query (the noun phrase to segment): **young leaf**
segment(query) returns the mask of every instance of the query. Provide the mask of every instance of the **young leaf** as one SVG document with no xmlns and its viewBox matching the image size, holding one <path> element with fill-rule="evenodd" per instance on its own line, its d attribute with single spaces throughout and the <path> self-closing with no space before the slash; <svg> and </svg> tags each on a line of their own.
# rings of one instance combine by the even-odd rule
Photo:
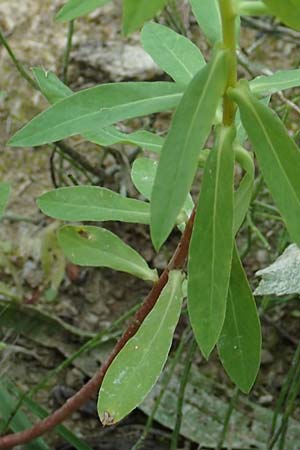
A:
<svg viewBox="0 0 300 450">
<path fill-rule="evenodd" d="M 31 69 L 42 93 L 51 105 L 63 99 L 68 97 L 73 94 L 73 91 L 60 80 L 54 73 L 50 71 L 46 71 L 40 67 L 36 67 Z"/>
<path fill-rule="evenodd" d="M 187 88 L 174 116 L 169 133 L 162 150 L 151 199 L 151 232 L 152 240 L 156 248 L 160 247 L 169 235 L 188 195 L 197 167 L 199 153 L 209 134 L 220 98 L 224 91 L 226 84 L 228 63 L 226 50 L 219 49 L 216 53 L 210 63 L 197 74 Z"/>
<path fill-rule="evenodd" d="M 233 142 L 235 135 L 235 129 L 226 127 L 219 130 L 216 143 L 208 158 L 205 168 L 190 248 L 188 270 L 188 311 L 195 337 L 203 354 L 207 358 L 218 340 L 225 319 L 226 303 L 231 268 L 233 241 L 233 191 L 234 157 Z"/>
<path fill-rule="evenodd" d="M 145 22 L 153 18 L 159 11 L 163 9 L 166 4 L 168 0 L 138 0 L 140 1 L 132 0 L 123 0 L 123 31 L 126 36 L 141 27 Z"/>
<path fill-rule="evenodd" d="M 9 196 L 10 192 L 10 185 L 7 183 L 2 182 L 4 183 L 0 183 L 0 218 L 4 213 Z"/>
<path fill-rule="evenodd" d="M 271 13 L 275 15 L 284 23 L 290 27 L 300 31 L 300 4 L 298 0 L 263 0 L 271 12 Z"/>
<path fill-rule="evenodd" d="M 300 87 L 300 69 L 293 70 L 286 70 L 277 72 L 272 75 L 266 76 L 259 76 L 254 79 L 250 82 L 250 88 L 252 93 L 258 95 L 271 95 L 279 91 L 296 87 Z"/>
<path fill-rule="evenodd" d="M 147 158 L 137 158 L 134 162 L 132 168 L 131 176 L 132 180 L 138 191 L 148 199 L 150 199 L 156 174 L 158 162 Z M 194 204 L 190 194 L 188 196 L 183 206 L 183 213 L 188 217 L 190 216 L 194 206 Z"/>
<path fill-rule="evenodd" d="M 60 220 L 77 221 L 102 221 L 115 220 L 124 222 L 149 224 L 150 218 L 150 211 L 149 204 L 138 200 L 127 198 L 105 188 L 93 186 L 76 186 L 72 187 L 64 187 L 46 193 L 37 199 L 37 203 L 42 212 L 49 216 Z"/>
<path fill-rule="evenodd" d="M 255 98 L 251 93 L 246 82 L 242 83 L 236 88 L 230 90 L 230 94 L 237 103 L 240 109 L 242 121 L 247 133 L 256 153 L 265 180 L 285 222 L 290 235 L 293 241 L 300 245 L 300 152 L 294 141 L 289 135 L 283 124 L 274 113 Z"/>
<path fill-rule="evenodd" d="M 172 271 L 169 275 L 169 280 L 162 292 L 156 304 L 137 332 L 127 343 L 111 364 L 106 374 L 99 392 L 98 409 L 100 419 L 104 425 L 111 425 L 118 422 L 128 414 L 143 401 L 156 382 L 166 361 L 171 345 L 175 328 L 179 319 L 183 297 L 182 290 L 183 275 L 178 271 Z"/>
<path fill-rule="evenodd" d="M 153 133 L 143 130 L 127 134 L 120 131 L 113 126 L 107 126 L 94 132 L 86 133 L 82 136 L 88 140 L 102 146 L 108 146 L 119 143 L 126 143 L 135 145 L 152 151 L 159 152 L 165 139 Z M 62 82 L 54 73 L 45 71 L 41 68 L 33 68 L 32 71 L 41 91 L 50 104 L 54 104 L 63 99 L 72 95 L 73 91 Z"/>
<path fill-rule="evenodd" d="M 108 267 L 112 269 L 129 273 L 144 280 L 157 281 L 157 275 L 156 270 L 151 270 L 143 258 L 137 252 L 127 245 L 118 237 L 106 229 L 90 226 L 63 226 L 58 233 L 58 241 L 68 259 L 73 263 L 81 266 L 104 267 Z"/>
<path fill-rule="evenodd" d="M 193 12 L 195 16 L 200 27 L 212 45 L 213 44 L 222 41 L 222 26 L 221 17 L 218 0 L 190 0 Z"/>
<path fill-rule="evenodd" d="M 260 323 L 254 299 L 244 271 L 240 261 L 236 247 L 233 253 L 233 257 L 225 320 L 218 344 L 218 350 L 220 358 L 225 369 L 231 379 L 243 392 L 248 393 L 252 387 L 257 375 L 260 364 L 261 342 L 261 332 Z"/>
<path fill-rule="evenodd" d="M 156 63 L 178 83 L 184 86 L 189 84 L 189 83 L 199 70 L 205 66 L 205 61 L 198 47 L 191 42 L 190 40 L 179 34 L 169 28 L 156 23 L 148 23 L 143 28 L 141 38 L 143 47 Z"/>
<path fill-rule="evenodd" d="M 91 131 L 95 132 L 101 128 L 123 120 L 175 108 L 182 97 L 182 90 L 175 83 L 161 82 L 129 82 L 123 83 L 105 84 L 80 91 L 62 100 L 37 116 L 22 129 L 14 135 L 10 141 L 11 146 L 35 146 L 57 141 L 66 137 Z"/>
<path fill-rule="evenodd" d="M 150 199 L 152 191 L 158 164 L 158 161 L 152 160 L 148 158 L 137 158 L 134 162 L 132 166 L 131 177 L 134 184 L 137 189 L 146 199 Z"/>
<path fill-rule="evenodd" d="M 241 226 L 244 220 L 250 205 L 252 197 L 255 174 L 255 169 L 253 160 L 251 154 L 246 150 L 241 147 L 236 149 L 235 150 L 236 158 L 239 163 L 246 172 L 240 183 L 238 188 L 234 194 L 234 234 L 236 234 Z"/>
<path fill-rule="evenodd" d="M 56 15 L 56 19 L 60 21 L 69 21 L 85 15 L 104 5 L 112 0 L 69 0 L 60 10 Z"/>
</svg>

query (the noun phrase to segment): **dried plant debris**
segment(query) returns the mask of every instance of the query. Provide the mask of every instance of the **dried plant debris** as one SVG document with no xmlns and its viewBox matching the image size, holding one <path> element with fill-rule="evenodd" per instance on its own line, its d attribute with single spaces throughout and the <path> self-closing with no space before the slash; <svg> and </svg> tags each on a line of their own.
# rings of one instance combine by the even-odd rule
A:
<svg viewBox="0 0 300 450">
<path fill-rule="evenodd" d="M 256 295 L 274 295 L 279 296 L 293 294 L 300 294 L 300 248 L 295 244 L 288 246 L 282 255 L 272 264 L 270 266 L 256 272 L 256 275 L 262 277 L 262 279 L 259 284 L 254 293 Z"/>
</svg>

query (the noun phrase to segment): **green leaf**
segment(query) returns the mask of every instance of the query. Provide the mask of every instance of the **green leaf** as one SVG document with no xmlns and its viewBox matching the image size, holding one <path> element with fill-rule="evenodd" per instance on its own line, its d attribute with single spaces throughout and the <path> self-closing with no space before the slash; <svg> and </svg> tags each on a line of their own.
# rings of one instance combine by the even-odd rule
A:
<svg viewBox="0 0 300 450">
<path fill-rule="evenodd" d="M 42 212 L 49 216 L 60 220 L 75 221 L 105 221 L 114 220 L 132 223 L 141 223 L 148 224 L 150 220 L 150 211 L 149 204 L 138 200 L 127 198 L 105 188 L 93 186 L 75 186 L 73 187 L 64 187 L 46 193 L 37 199 L 37 203 Z"/>
<path fill-rule="evenodd" d="M 190 190 L 197 167 L 199 153 L 208 137 L 214 118 L 218 103 L 226 85 L 228 64 L 227 52 L 221 49 L 216 52 L 213 58 L 194 78 L 187 88 L 174 116 L 169 133 L 164 144 L 161 154 L 151 200 L 151 234 L 154 245 L 158 249 L 166 239 L 172 230 L 177 217 L 180 212 Z"/>
<path fill-rule="evenodd" d="M 236 234 L 241 226 L 244 220 L 249 208 L 251 202 L 253 190 L 254 181 L 255 177 L 255 168 L 252 156 L 249 152 L 241 147 L 237 147 L 235 151 L 236 158 L 242 167 L 246 172 L 240 183 L 238 188 L 234 194 L 234 234 Z"/>
<path fill-rule="evenodd" d="M 4 183 L 0 183 L 0 219 L 4 212 L 9 198 L 10 190 L 10 186 L 8 183 L 2 182 Z"/>
<path fill-rule="evenodd" d="M 235 135 L 235 129 L 226 127 L 219 130 L 216 143 L 208 158 L 205 168 L 190 247 L 188 270 L 188 310 L 195 337 L 203 354 L 207 358 L 218 340 L 225 318 L 226 304 L 231 267 L 233 243 L 233 193 L 234 157 L 233 142 Z"/>
<path fill-rule="evenodd" d="M 167 110 L 176 107 L 182 95 L 181 90 L 175 83 L 161 82 L 129 82 L 123 83 L 105 84 L 80 91 L 62 100 L 37 116 L 11 138 L 9 144 L 13 146 L 35 146 L 57 141 L 66 137 L 91 131 L 95 132 L 101 128 L 123 120 Z"/>
<path fill-rule="evenodd" d="M 236 121 L 237 135 L 237 139 L 242 146 L 247 139 L 248 138 L 247 133 L 242 123 L 240 115 L 240 111 L 238 109 L 236 116 Z M 269 94 L 268 96 L 264 97 L 261 99 L 260 100 L 264 105 L 268 106 L 270 101 L 271 97 Z"/>
<path fill-rule="evenodd" d="M 99 392 L 98 411 L 101 420 L 104 425 L 109 425 L 118 422 L 128 414 L 141 403 L 157 381 L 165 363 L 172 343 L 173 334 L 179 318 L 182 304 L 182 288 L 183 274 L 177 270 L 169 273 L 169 280 L 154 307 L 137 332 L 127 343 L 111 364 L 106 374 Z"/>
<path fill-rule="evenodd" d="M 112 0 L 69 0 L 59 11 L 56 16 L 56 20 L 63 21 L 69 21 L 85 15 L 104 5 Z"/>
<path fill-rule="evenodd" d="M 261 342 L 261 332 L 260 323 L 254 299 L 244 271 L 240 261 L 237 249 L 235 248 L 233 255 L 232 267 L 228 295 L 226 314 L 225 320 L 221 335 L 218 344 L 218 350 L 220 358 L 225 369 L 231 379 L 243 392 L 248 393 L 252 387 L 256 378 L 260 364 Z"/>
<path fill-rule="evenodd" d="M 152 160 L 148 158 L 137 158 L 134 162 L 132 166 L 131 177 L 134 184 L 137 189 L 146 199 L 150 199 L 152 191 L 158 164 L 158 161 Z"/>
<path fill-rule="evenodd" d="M 63 226 L 58 233 L 58 241 L 64 252 L 70 261 L 75 264 L 82 266 L 103 267 L 108 267 L 112 269 L 129 273 L 144 280 L 157 281 L 157 275 L 156 270 L 151 270 L 144 259 L 134 250 L 126 244 L 118 237 L 106 229 L 90 226 Z"/>
<path fill-rule="evenodd" d="M 266 76 L 259 76 L 250 82 L 250 88 L 252 93 L 258 95 L 271 95 L 279 91 L 292 88 L 299 87 L 300 85 L 300 69 L 293 70 L 286 70 L 277 72 L 272 75 Z"/>
<path fill-rule="evenodd" d="M 137 158 L 134 162 L 132 168 L 131 176 L 134 184 L 138 191 L 148 199 L 150 199 L 153 187 L 157 169 L 158 161 L 155 161 L 148 158 Z M 194 206 L 193 199 L 189 193 L 183 206 L 184 220 L 191 215 Z"/>
<path fill-rule="evenodd" d="M 83 137 L 88 140 L 102 146 L 108 146 L 120 143 L 126 143 L 135 145 L 152 151 L 159 152 L 165 139 L 155 134 L 142 130 L 128 134 L 119 131 L 113 126 L 109 126 L 102 129 L 97 129 L 97 131 L 83 134 Z M 33 73 L 41 91 L 50 104 L 54 104 L 63 99 L 72 95 L 73 91 L 68 87 L 52 72 L 48 72 L 41 68 L 32 69 Z"/>
<path fill-rule="evenodd" d="M 213 44 L 222 41 L 222 26 L 221 17 L 218 0 L 190 0 L 193 12 L 200 27 L 212 45 Z"/>
<path fill-rule="evenodd" d="M 299 0 L 263 0 L 271 12 L 271 13 L 275 15 L 284 23 L 290 27 L 300 31 L 300 5 Z"/>
<path fill-rule="evenodd" d="M 191 42 L 190 40 L 179 34 L 169 28 L 156 23 L 148 23 L 143 28 L 141 37 L 143 47 L 156 63 L 178 83 L 184 86 L 189 84 L 189 83 L 199 70 L 205 66 L 205 61 L 198 47 Z"/>
<path fill-rule="evenodd" d="M 125 35 L 127 35 L 140 28 L 147 21 L 153 18 L 159 11 L 163 9 L 166 4 L 168 0 L 129 0 L 123 0 L 123 31 Z"/>
<path fill-rule="evenodd" d="M 84 137 L 88 140 L 102 146 L 108 146 L 121 143 L 124 144 L 129 144 L 133 145 L 158 153 L 160 152 L 164 142 L 164 138 L 160 136 L 150 132 L 146 130 L 140 130 L 128 134 L 121 132 L 111 125 L 110 127 L 106 127 L 93 133 L 91 132 L 84 134 Z"/>
<path fill-rule="evenodd" d="M 237 102 L 240 109 L 242 121 L 255 151 L 265 180 L 285 222 L 290 235 L 293 241 L 300 245 L 300 152 L 294 141 L 289 135 L 283 124 L 274 113 L 255 98 L 251 93 L 246 82 L 241 82 L 239 87 L 230 90 L 231 97 Z"/>
</svg>

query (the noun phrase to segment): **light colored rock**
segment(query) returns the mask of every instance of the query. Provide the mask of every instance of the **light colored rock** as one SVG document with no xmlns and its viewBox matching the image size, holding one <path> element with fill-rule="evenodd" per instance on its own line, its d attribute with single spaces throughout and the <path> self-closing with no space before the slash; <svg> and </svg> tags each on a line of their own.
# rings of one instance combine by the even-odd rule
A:
<svg viewBox="0 0 300 450">
<path fill-rule="evenodd" d="M 81 46 L 78 50 L 72 53 L 72 61 L 78 63 L 86 67 L 87 70 L 95 72 L 95 79 L 103 77 L 116 81 L 119 81 L 128 79 L 145 80 L 151 79 L 162 74 L 162 72 L 147 53 L 143 49 L 139 44 L 131 44 L 117 41 L 105 46 L 100 45 L 96 42 L 90 42 Z"/>
</svg>

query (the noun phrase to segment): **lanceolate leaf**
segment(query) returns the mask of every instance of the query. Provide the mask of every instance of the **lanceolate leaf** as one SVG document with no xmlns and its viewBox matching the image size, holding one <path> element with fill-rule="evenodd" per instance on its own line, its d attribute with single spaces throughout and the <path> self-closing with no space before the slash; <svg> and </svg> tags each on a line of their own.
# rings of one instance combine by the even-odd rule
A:
<svg viewBox="0 0 300 450">
<path fill-rule="evenodd" d="M 105 376 L 99 393 L 98 406 L 98 412 L 103 425 L 110 425 L 119 421 L 141 403 L 157 381 L 165 363 L 171 346 L 174 331 L 179 318 L 182 302 L 182 287 L 183 275 L 178 270 L 169 273 L 169 280 L 153 309 L 144 321 L 138 331 L 128 342 L 114 360 Z"/>
<path fill-rule="evenodd" d="M 7 204 L 10 192 L 10 185 L 7 183 L 3 183 L 5 182 L 1 183 L 0 184 L 0 219 L 3 214 Z"/>
<path fill-rule="evenodd" d="M 300 4 L 298 0 L 263 0 L 266 5 L 268 6 L 269 10 L 288 26 L 297 30 L 300 30 Z"/>
<path fill-rule="evenodd" d="M 140 130 L 129 134 L 124 133 L 120 131 L 113 126 L 108 126 L 93 132 L 86 133 L 82 136 L 87 140 L 103 146 L 108 146 L 119 143 L 126 143 L 135 145 L 152 151 L 159 152 L 163 144 L 164 140 L 162 137 L 144 130 Z M 54 73 L 45 71 L 41 68 L 34 68 L 32 71 L 39 85 L 41 91 L 51 105 L 63 99 L 72 95 L 73 91 L 66 86 Z"/>
<path fill-rule="evenodd" d="M 62 21 L 68 21 L 85 15 L 104 5 L 112 0 L 69 0 L 64 6 L 57 14 L 56 19 Z"/>
<path fill-rule="evenodd" d="M 264 95 L 271 95 L 279 91 L 296 87 L 300 87 L 300 69 L 293 70 L 286 70 L 277 72 L 272 75 L 266 76 L 260 76 L 251 81 L 250 84 L 251 91 L 253 94 Z"/>
<path fill-rule="evenodd" d="M 40 114 L 22 129 L 14 135 L 10 141 L 10 145 L 17 146 L 34 146 L 56 141 L 72 135 L 81 134 L 90 131 L 94 132 L 101 128 L 126 119 L 145 115 L 174 108 L 178 103 L 182 95 L 181 88 L 173 83 L 163 82 L 129 82 L 123 83 L 105 84 L 78 92 L 64 99 Z"/>
<path fill-rule="evenodd" d="M 209 156 L 205 168 L 201 190 L 191 242 L 188 269 L 188 307 L 190 319 L 197 342 L 203 354 L 207 358 L 218 340 L 225 319 L 226 303 L 231 266 L 233 242 L 233 188 L 234 158 L 233 141 L 236 133 L 233 128 L 220 128 L 216 144 Z"/>
<path fill-rule="evenodd" d="M 146 21 L 151 19 L 159 12 L 163 9 L 166 4 L 168 0 L 138 0 L 140 1 L 132 0 L 123 0 L 123 30 L 125 35 L 129 34 L 141 27 Z"/>
<path fill-rule="evenodd" d="M 218 0 L 190 0 L 194 14 L 200 27 L 212 45 L 213 44 L 222 41 L 222 30 L 221 17 Z"/>
<path fill-rule="evenodd" d="M 260 365 L 261 341 L 261 332 L 260 323 L 254 299 L 244 271 L 241 264 L 237 250 L 236 248 L 233 253 L 232 267 L 229 287 L 226 314 L 225 321 L 218 344 L 218 351 L 223 365 L 230 378 L 243 392 L 248 393 L 253 385 Z"/>
<path fill-rule="evenodd" d="M 63 187 L 43 194 L 37 201 L 39 207 L 43 213 L 51 217 L 62 220 L 77 221 L 104 221 L 115 220 L 125 222 L 149 224 L 150 218 L 150 211 L 149 204 L 138 200 L 127 198 L 105 188 L 93 186 L 76 186 L 72 187 Z"/>
<path fill-rule="evenodd" d="M 156 248 L 159 248 L 169 235 L 190 189 L 197 167 L 199 153 L 209 134 L 220 98 L 225 88 L 227 76 L 227 52 L 223 50 L 218 50 L 209 64 L 202 69 L 194 78 L 185 92 L 181 102 L 175 113 L 170 130 L 163 147 L 151 199 L 151 233 L 153 242 Z"/>
<path fill-rule="evenodd" d="M 199 70 L 205 66 L 205 61 L 198 47 L 191 42 L 190 40 L 179 34 L 169 28 L 156 23 L 148 23 L 143 28 L 141 37 L 143 47 L 156 63 L 178 83 L 184 86 L 188 84 Z"/>
<path fill-rule="evenodd" d="M 117 270 L 129 273 L 137 277 L 145 280 L 156 281 L 157 277 L 156 271 L 150 269 L 145 261 L 137 252 L 127 245 L 119 238 L 108 230 L 102 228 L 90 226 L 63 226 L 58 233 L 58 241 L 64 252 L 70 261 L 75 264 L 82 266 L 103 267 L 108 267 Z"/>
<path fill-rule="evenodd" d="M 266 182 L 286 224 L 288 230 L 293 241 L 300 245 L 300 152 L 294 141 L 289 135 L 283 124 L 275 114 L 255 98 L 250 92 L 246 84 L 241 83 L 239 87 L 230 91 L 232 97 L 238 104 L 241 112 L 241 116 L 243 124 L 253 145 L 255 151 Z"/>
</svg>

